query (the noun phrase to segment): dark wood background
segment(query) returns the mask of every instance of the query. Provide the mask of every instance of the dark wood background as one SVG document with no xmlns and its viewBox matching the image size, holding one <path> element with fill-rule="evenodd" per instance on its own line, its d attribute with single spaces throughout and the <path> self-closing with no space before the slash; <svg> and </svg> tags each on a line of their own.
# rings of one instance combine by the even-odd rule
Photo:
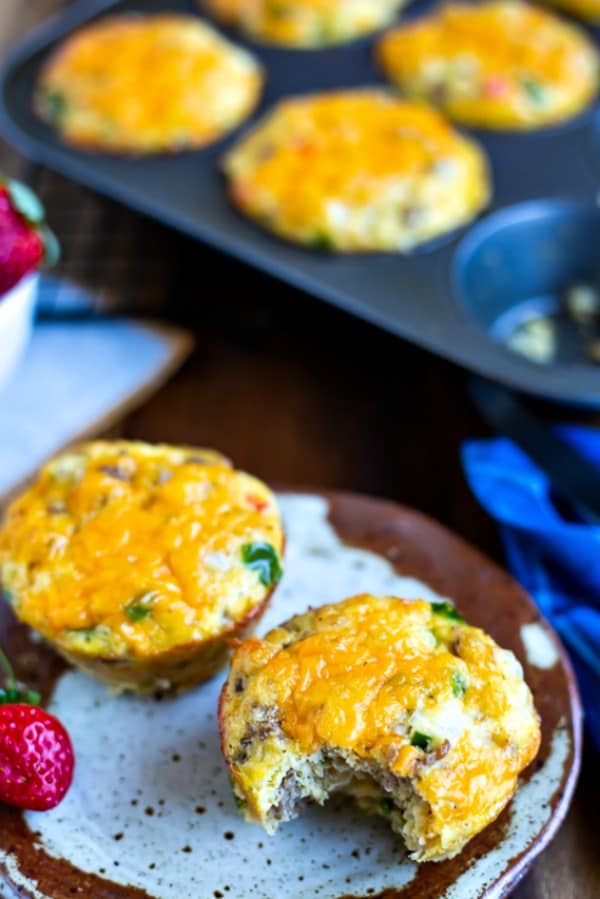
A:
<svg viewBox="0 0 600 899">
<path fill-rule="evenodd" d="M 180 372 L 147 403 L 123 422 L 119 432 L 129 437 L 219 447 L 241 466 L 273 482 L 341 488 L 397 499 L 440 520 L 496 559 L 503 559 L 496 528 L 473 500 L 461 472 L 458 449 L 465 438 L 489 433 L 466 397 L 464 374 L 451 365 L 165 229 L 48 172 L 32 167 L 0 142 L 0 166 L 27 178 L 40 190 L 65 251 L 59 272 L 95 289 L 102 307 L 158 315 L 189 327 L 196 334 L 196 350 Z M 600 895 L 600 758 L 588 745 L 575 802 L 562 831 L 515 892 L 515 899 L 598 899 Z M 0 47 L 10 46 L 11 40 L 65 4 L 65 0 L 0 0 Z"/>
</svg>

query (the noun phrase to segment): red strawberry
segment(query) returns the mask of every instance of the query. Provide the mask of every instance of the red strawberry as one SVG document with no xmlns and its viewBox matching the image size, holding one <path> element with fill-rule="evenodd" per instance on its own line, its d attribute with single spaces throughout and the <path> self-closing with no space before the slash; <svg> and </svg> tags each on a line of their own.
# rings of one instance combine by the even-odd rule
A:
<svg viewBox="0 0 600 899">
<path fill-rule="evenodd" d="M 0 189 L 0 295 L 6 292 L 13 286 L 25 275 L 39 267 L 44 255 L 44 244 L 39 234 L 13 206 L 7 187 L 3 186 Z"/>
<path fill-rule="evenodd" d="M 54 716 L 37 706 L 40 699 L 39 693 L 28 689 L 18 682 L 10 662 L 0 648 L 0 668 L 3 672 L 6 686 L 0 690 L 0 801 L 23 808 L 35 810 L 45 810 L 55 807 L 64 797 L 72 781 L 74 765 L 73 748 L 68 734 L 61 723 Z"/>
<path fill-rule="evenodd" d="M 31 189 L 17 181 L 6 179 L 0 175 L 0 296 L 9 290 L 25 275 L 38 269 L 42 262 L 49 263 L 56 261 L 58 253 L 58 245 L 56 239 L 44 222 L 44 208 Z"/>
<path fill-rule="evenodd" d="M 53 808 L 63 799 L 72 781 L 74 765 L 74 756 L 71 741 L 65 729 L 58 719 L 41 708 L 32 705 L 12 703 L 0 706 L 0 801 L 23 808 L 42 811 Z"/>
</svg>

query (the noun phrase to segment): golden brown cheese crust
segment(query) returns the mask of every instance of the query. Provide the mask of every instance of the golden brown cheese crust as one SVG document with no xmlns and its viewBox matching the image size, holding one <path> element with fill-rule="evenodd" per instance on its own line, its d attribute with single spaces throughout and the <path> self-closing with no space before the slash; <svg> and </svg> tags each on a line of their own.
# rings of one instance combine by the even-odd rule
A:
<svg viewBox="0 0 600 899">
<path fill-rule="evenodd" d="M 410 783 L 423 810 L 411 850 L 417 860 L 437 860 L 455 855 L 468 840 L 496 818 L 517 789 L 517 777 L 536 755 L 541 737 L 538 719 L 518 661 L 482 631 L 465 623 L 449 605 L 363 595 L 307 612 L 270 632 L 264 639 L 249 638 L 236 649 L 220 706 L 222 743 L 237 795 L 248 804 L 249 817 L 271 826 L 274 772 L 285 771 L 292 758 L 315 760 L 321 752 L 331 765 L 332 753 L 386 773 L 384 783 Z M 389 814 L 385 801 L 377 810 Z M 346 783 L 344 789 L 356 795 L 356 790 Z"/>
<path fill-rule="evenodd" d="M 200 147 L 217 140 L 244 120 L 257 105 L 263 79 L 259 65 L 249 53 L 226 40 L 207 24 L 192 16 L 166 14 L 152 16 L 130 15 L 107 17 L 80 30 L 66 40 L 44 66 L 36 90 L 35 107 L 40 116 L 55 127 L 65 141 L 79 146 L 115 152 L 144 154 L 175 151 Z"/>
<path fill-rule="evenodd" d="M 400 101 L 383 91 L 366 89 L 326 93 L 284 100 L 225 156 L 224 168 L 233 202 L 245 213 L 280 236 L 312 248 L 346 251 L 404 251 L 471 220 L 486 204 L 490 193 L 487 165 L 483 153 L 474 142 L 457 133 L 438 113 L 424 106 Z"/>
<path fill-rule="evenodd" d="M 373 31 L 389 23 L 407 0 L 200 0 L 201 7 L 206 8 L 225 24 L 239 28 L 252 37 L 268 43 L 305 48 L 324 46 L 350 40 Z"/>
<path fill-rule="evenodd" d="M 118 685 L 149 689 L 155 686 L 187 685 L 209 676 L 224 661 L 227 638 L 238 633 L 261 612 L 281 572 L 279 562 L 283 548 L 283 532 L 275 497 L 262 482 L 233 468 L 223 456 L 212 451 L 137 443 L 96 441 L 61 454 L 44 466 L 35 484 L 10 505 L 0 537 L 0 583 L 18 618 L 42 634 L 73 662 Z"/>
<path fill-rule="evenodd" d="M 551 12 L 513 0 L 493 0 L 478 4 L 451 3 L 437 9 L 430 15 L 391 31 L 382 38 L 378 46 L 377 57 L 385 73 L 408 97 L 425 100 L 439 106 L 450 118 L 469 125 L 494 129 L 529 129 L 560 122 L 577 114 L 591 102 L 598 88 L 599 59 L 594 45 L 582 30 L 561 20 Z"/>
</svg>

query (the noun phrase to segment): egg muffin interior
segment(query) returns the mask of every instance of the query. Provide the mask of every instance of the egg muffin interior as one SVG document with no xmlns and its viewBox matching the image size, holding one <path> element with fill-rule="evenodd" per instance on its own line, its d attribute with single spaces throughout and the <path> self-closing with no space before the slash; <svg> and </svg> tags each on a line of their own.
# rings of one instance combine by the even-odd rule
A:
<svg viewBox="0 0 600 899">
<path fill-rule="evenodd" d="M 481 630 L 468 625 L 450 604 L 361 595 L 299 615 L 260 639 L 249 638 L 237 648 L 221 700 L 221 729 L 223 750 L 231 772 L 234 791 L 248 818 L 259 822 L 270 832 L 299 813 L 307 801 L 323 804 L 332 793 L 348 794 L 366 811 L 384 815 L 403 837 L 414 860 L 442 860 L 458 853 L 467 841 L 497 817 L 516 790 L 518 776 L 536 754 L 540 738 L 539 722 L 518 661 Z"/>
<path fill-rule="evenodd" d="M 97 441 L 65 452 L 46 464 L 34 485 L 10 505 L 0 536 L 0 583 L 17 616 L 44 636 L 68 656 L 142 665 L 180 656 L 183 665 L 190 649 L 206 646 L 251 618 L 262 606 L 280 576 L 283 533 L 275 498 L 262 481 L 234 469 L 222 455 L 211 451 L 138 443 Z"/>
<path fill-rule="evenodd" d="M 240 28 L 252 37 L 270 43 L 299 47 L 317 47 L 347 41 L 386 25 L 403 6 L 407 0 L 200 0 L 200 8 L 207 8 L 223 23 Z"/>
<path fill-rule="evenodd" d="M 381 90 L 360 89 L 296 97 L 282 101 L 226 155 L 224 162 L 231 198 L 240 209 L 262 225 L 285 238 L 314 249 L 348 251 L 407 250 L 471 219 L 487 204 L 490 191 L 487 164 L 483 153 L 475 142 L 459 134 L 435 111 L 420 104 L 403 102 Z"/>
<path fill-rule="evenodd" d="M 541 8 L 514 0 L 489 0 L 480 4 L 452 3 L 439 7 L 431 14 L 387 33 L 378 44 L 377 56 L 385 74 L 409 97 L 423 99 L 435 104 L 456 121 L 485 128 L 506 129 L 534 128 L 568 119 L 589 104 L 598 88 L 599 56 L 592 42 L 583 31 Z"/>
<path fill-rule="evenodd" d="M 36 87 L 35 108 L 41 117 L 56 128 L 66 141 L 82 146 L 116 152 L 140 154 L 173 151 L 202 146 L 219 138 L 246 118 L 257 103 L 263 80 L 260 67 L 251 54 L 228 41 L 197 17 L 173 14 L 143 16 L 132 14 L 106 17 L 83 28 L 66 39 L 44 65 Z"/>
</svg>

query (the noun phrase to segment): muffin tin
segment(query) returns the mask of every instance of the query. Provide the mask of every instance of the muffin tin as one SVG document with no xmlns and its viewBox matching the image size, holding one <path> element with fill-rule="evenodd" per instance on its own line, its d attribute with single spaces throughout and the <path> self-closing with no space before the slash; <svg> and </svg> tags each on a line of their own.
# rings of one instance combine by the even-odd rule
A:
<svg viewBox="0 0 600 899">
<path fill-rule="evenodd" d="M 600 406 L 600 368 L 571 353 L 546 366 L 534 363 L 508 350 L 498 339 L 504 321 L 537 304 L 552 310 L 561 294 L 577 281 L 600 284 L 600 208 L 596 205 L 600 181 L 600 108 L 598 104 L 564 125 L 528 133 L 474 132 L 489 154 L 494 184 L 492 205 L 477 222 L 404 256 L 393 254 L 342 256 L 316 252 L 285 244 L 246 220 L 228 204 L 218 158 L 248 124 L 225 140 L 203 150 L 177 155 L 134 159 L 91 153 L 68 148 L 31 111 L 32 90 L 43 59 L 61 39 L 83 24 L 105 13 L 178 11 L 196 13 L 195 0 L 80 0 L 11 49 L 0 71 L 0 131 L 27 156 L 159 220 L 455 362 L 518 389 L 565 402 Z M 383 83 L 373 61 L 374 36 L 324 50 L 293 50 L 262 46 L 229 31 L 229 36 L 258 55 L 269 75 L 262 102 L 252 122 L 282 96 L 327 89 Z M 407 20 L 425 12 L 433 4 L 419 0 L 410 4 L 401 19 Z"/>
</svg>

